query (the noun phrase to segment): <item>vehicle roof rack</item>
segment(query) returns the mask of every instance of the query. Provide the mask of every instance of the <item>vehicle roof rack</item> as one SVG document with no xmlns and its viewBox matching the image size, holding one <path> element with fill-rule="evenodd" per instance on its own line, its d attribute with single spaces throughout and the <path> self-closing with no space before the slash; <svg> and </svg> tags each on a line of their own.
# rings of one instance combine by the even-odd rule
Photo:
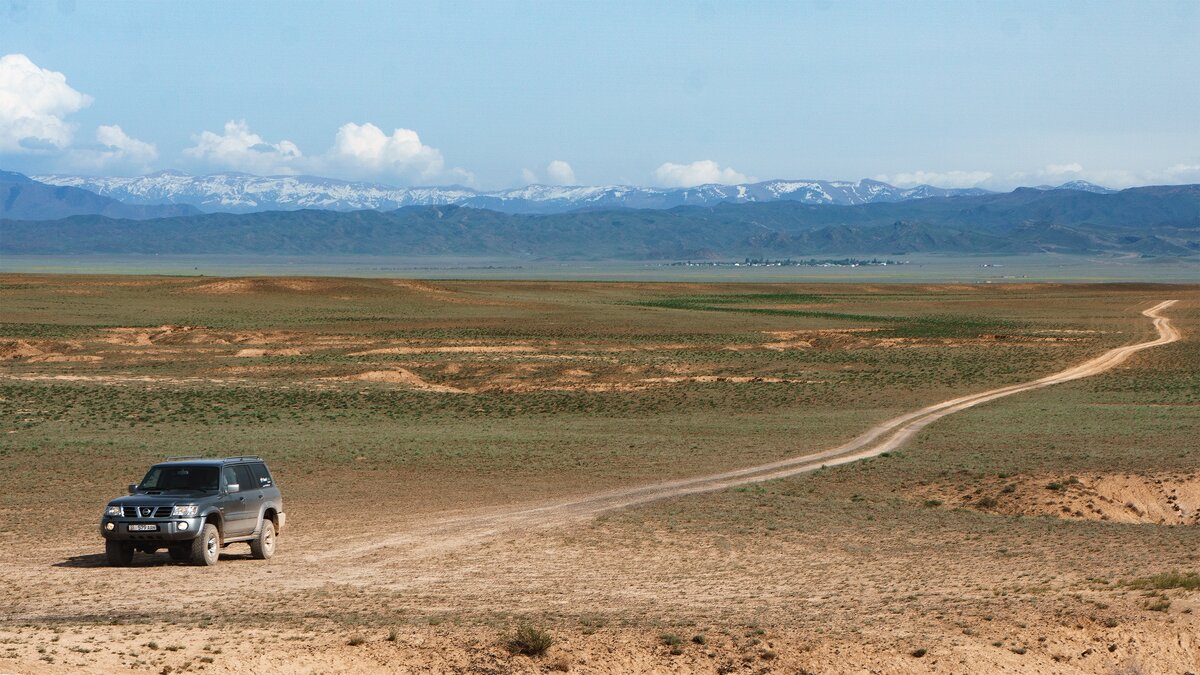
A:
<svg viewBox="0 0 1200 675">
<path fill-rule="evenodd" d="M 167 457 L 164 461 L 175 461 L 193 459 L 206 459 L 205 457 L 197 455 L 191 455 L 189 456 L 171 456 Z"/>
<path fill-rule="evenodd" d="M 260 460 L 263 458 L 258 455 L 242 455 L 238 456 L 230 456 L 223 459 L 230 460 L 242 460 L 247 459 Z"/>
</svg>

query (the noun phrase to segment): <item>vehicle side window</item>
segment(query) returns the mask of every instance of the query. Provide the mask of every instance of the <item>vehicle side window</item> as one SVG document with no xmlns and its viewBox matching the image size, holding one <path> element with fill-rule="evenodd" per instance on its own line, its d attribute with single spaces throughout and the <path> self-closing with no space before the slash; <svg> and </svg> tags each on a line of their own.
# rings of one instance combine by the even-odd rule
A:
<svg viewBox="0 0 1200 675">
<path fill-rule="evenodd" d="M 233 466 L 225 466 L 222 470 L 222 482 L 223 486 L 229 486 L 227 485 L 238 483 L 238 479 Z"/>
<path fill-rule="evenodd" d="M 253 475 L 248 465 L 237 465 L 233 467 L 240 490 L 243 491 L 259 489 L 258 481 Z"/>
<path fill-rule="evenodd" d="M 256 487 L 265 488 L 273 487 L 273 480 L 264 463 L 254 463 L 249 465 L 256 479 Z"/>
</svg>

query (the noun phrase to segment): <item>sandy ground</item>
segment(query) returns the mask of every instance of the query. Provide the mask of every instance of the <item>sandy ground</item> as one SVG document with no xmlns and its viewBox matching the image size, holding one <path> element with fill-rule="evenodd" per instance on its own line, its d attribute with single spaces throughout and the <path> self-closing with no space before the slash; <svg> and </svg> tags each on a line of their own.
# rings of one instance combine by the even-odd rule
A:
<svg viewBox="0 0 1200 675">
<path fill-rule="evenodd" d="M 1200 658 L 1200 640 L 1191 597 L 1175 598 L 1169 621 L 1064 619 L 1063 609 L 1030 605 L 1003 617 L 976 619 L 960 628 L 940 611 L 923 609 L 978 594 L 967 581 L 940 590 L 915 592 L 903 621 L 877 624 L 862 615 L 862 640 L 846 634 L 821 635 L 822 619 L 864 609 L 839 605 L 825 575 L 892 575 L 898 561 L 876 561 L 818 540 L 791 542 L 793 555 L 814 564 L 779 567 L 779 550 L 727 550 L 680 539 L 667 532 L 645 533 L 659 544 L 644 555 L 612 560 L 606 536 L 625 536 L 597 521 L 597 516 L 631 506 L 781 478 L 894 451 L 931 422 L 988 401 L 1102 373 L 1140 351 L 1179 340 L 1180 334 L 1162 312 L 1173 304 L 1169 300 L 1142 312 L 1155 322 L 1157 339 L 1116 349 L 1052 376 L 937 403 L 879 424 L 837 448 L 719 474 L 592 494 L 533 505 L 492 507 L 417 519 L 380 510 L 359 516 L 352 532 L 340 528 L 338 518 L 298 513 L 276 559 L 264 564 L 249 560 L 242 546 L 231 547 L 213 571 L 170 565 L 165 556 L 139 556 L 133 569 L 106 568 L 93 542 L 53 543 L 0 551 L 4 625 L 0 630 L 0 672 L 364 672 L 948 672 L 1187 672 Z M 597 608 L 595 624 L 556 631 L 556 645 L 538 659 L 510 655 L 499 641 L 512 620 L 493 627 L 470 622 L 408 624 L 401 617 L 413 603 L 450 615 L 496 617 L 501 597 L 512 617 L 583 606 Z M 613 617 L 671 607 L 681 615 L 720 616 L 723 606 L 740 615 L 760 601 L 776 615 L 792 606 L 816 615 L 787 623 L 676 626 L 681 644 Z M 1146 503 L 1153 488 L 1132 479 L 1082 477 L 1062 492 L 1079 500 Z M 1145 518 L 1194 514 L 1195 480 L 1179 477 L 1158 483 L 1161 515 L 1142 506 Z M 364 378 L 434 387 L 401 369 L 371 372 Z M 937 560 L 903 560 L 909 579 Z M 1078 603 L 1109 611 L 1107 604 L 1081 594 Z M 670 572 L 703 583 L 681 587 Z M 769 574 L 746 587 L 758 565 Z M 208 292 L 234 292 L 218 281 Z M 664 577 L 647 577 L 647 570 L 669 570 Z M 527 589 L 531 570 L 539 581 Z M 394 632 L 380 628 L 393 618 Z"/>
</svg>

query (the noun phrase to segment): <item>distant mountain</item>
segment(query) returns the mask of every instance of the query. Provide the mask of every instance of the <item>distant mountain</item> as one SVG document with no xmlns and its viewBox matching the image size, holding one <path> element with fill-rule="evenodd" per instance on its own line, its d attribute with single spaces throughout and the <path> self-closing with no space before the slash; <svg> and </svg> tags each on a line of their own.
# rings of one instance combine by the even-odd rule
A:
<svg viewBox="0 0 1200 675">
<path fill-rule="evenodd" d="M 1108 194 L 1117 191 L 1083 180 L 1075 180 L 1056 186 L 1043 185 L 1037 186 L 1035 189 L 1048 191 L 1053 190 L 1072 190 L 1104 194 Z"/>
<path fill-rule="evenodd" d="M 77 187 L 49 185 L 34 180 L 19 173 L 0 171 L 0 218 L 28 220 L 53 220 L 75 215 L 100 215 L 115 218 L 140 219 L 190 215 L 200 213 L 195 207 L 184 205 L 153 206 L 145 205 L 128 205 Z"/>
<path fill-rule="evenodd" d="M 987 192 L 979 189 L 944 189 L 924 185 L 902 189 L 877 181 L 776 180 L 744 185 L 706 185 L 690 188 L 652 188 L 614 185 L 568 187 L 536 185 L 502 191 L 480 192 L 460 186 L 402 188 L 370 183 L 352 182 L 309 176 L 279 176 L 263 177 L 239 173 L 192 176 L 177 172 L 165 171 L 138 177 L 92 177 L 57 175 L 37 176 L 38 180 L 51 184 L 85 189 L 129 204 L 188 204 L 207 212 L 243 213 L 273 210 L 324 209 L 343 211 L 368 209 L 386 211 L 407 206 L 452 204 L 509 213 L 558 213 L 584 209 L 663 209 L 686 205 L 711 206 L 721 203 L 769 202 L 786 200 L 812 204 L 848 205 L 879 202 L 894 202 L 933 197 L 979 195 Z"/>
<path fill-rule="evenodd" d="M 80 216 L 49 222 L 0 221 L 0 254 L 182 254 L 482 256 L 569 260 L 600 259 L 679 260 L 741 257 L 931 253 L 990 254 L 1049 252 L 1068 254 L 1135 254 L 1149 256 L 1200 256 L 1200 185 L 1135 188 L 1112 193 L 1024 188 L 1008 193 L 871 203 L 845 206 L 784 201 L 632 210 L 582 211 L 554 214 L 509 214 L 454 205 L 412 206 L 388 212 L 369 210 L 342 212 L 315 210 L 206 215 L 139 221 Z"/>
</svg>

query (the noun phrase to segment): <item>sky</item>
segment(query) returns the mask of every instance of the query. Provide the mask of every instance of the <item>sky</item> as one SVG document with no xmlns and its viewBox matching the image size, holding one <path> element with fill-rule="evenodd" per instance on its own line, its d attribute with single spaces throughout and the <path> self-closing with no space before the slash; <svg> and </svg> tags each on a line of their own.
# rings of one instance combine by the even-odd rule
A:
<svg viewBox="0 0 1200 675">
<path fill-rule="evenodd" d="M 676 186 L 789 178 L 878 179 L 897 184 L 1001 189 L 1082 179 L 1110 186 L 1200 182 L 1200 2 L 841 2 L 828 0 L 780 2 L 316 2 L 115 2 L 0 0 L 0 168 L 34 174 L 135 175 L 165 169 L 199 173 L 307 174 L 401 185 L 462 185 L 493 190 L 532 183 Z"/>
</svg>

